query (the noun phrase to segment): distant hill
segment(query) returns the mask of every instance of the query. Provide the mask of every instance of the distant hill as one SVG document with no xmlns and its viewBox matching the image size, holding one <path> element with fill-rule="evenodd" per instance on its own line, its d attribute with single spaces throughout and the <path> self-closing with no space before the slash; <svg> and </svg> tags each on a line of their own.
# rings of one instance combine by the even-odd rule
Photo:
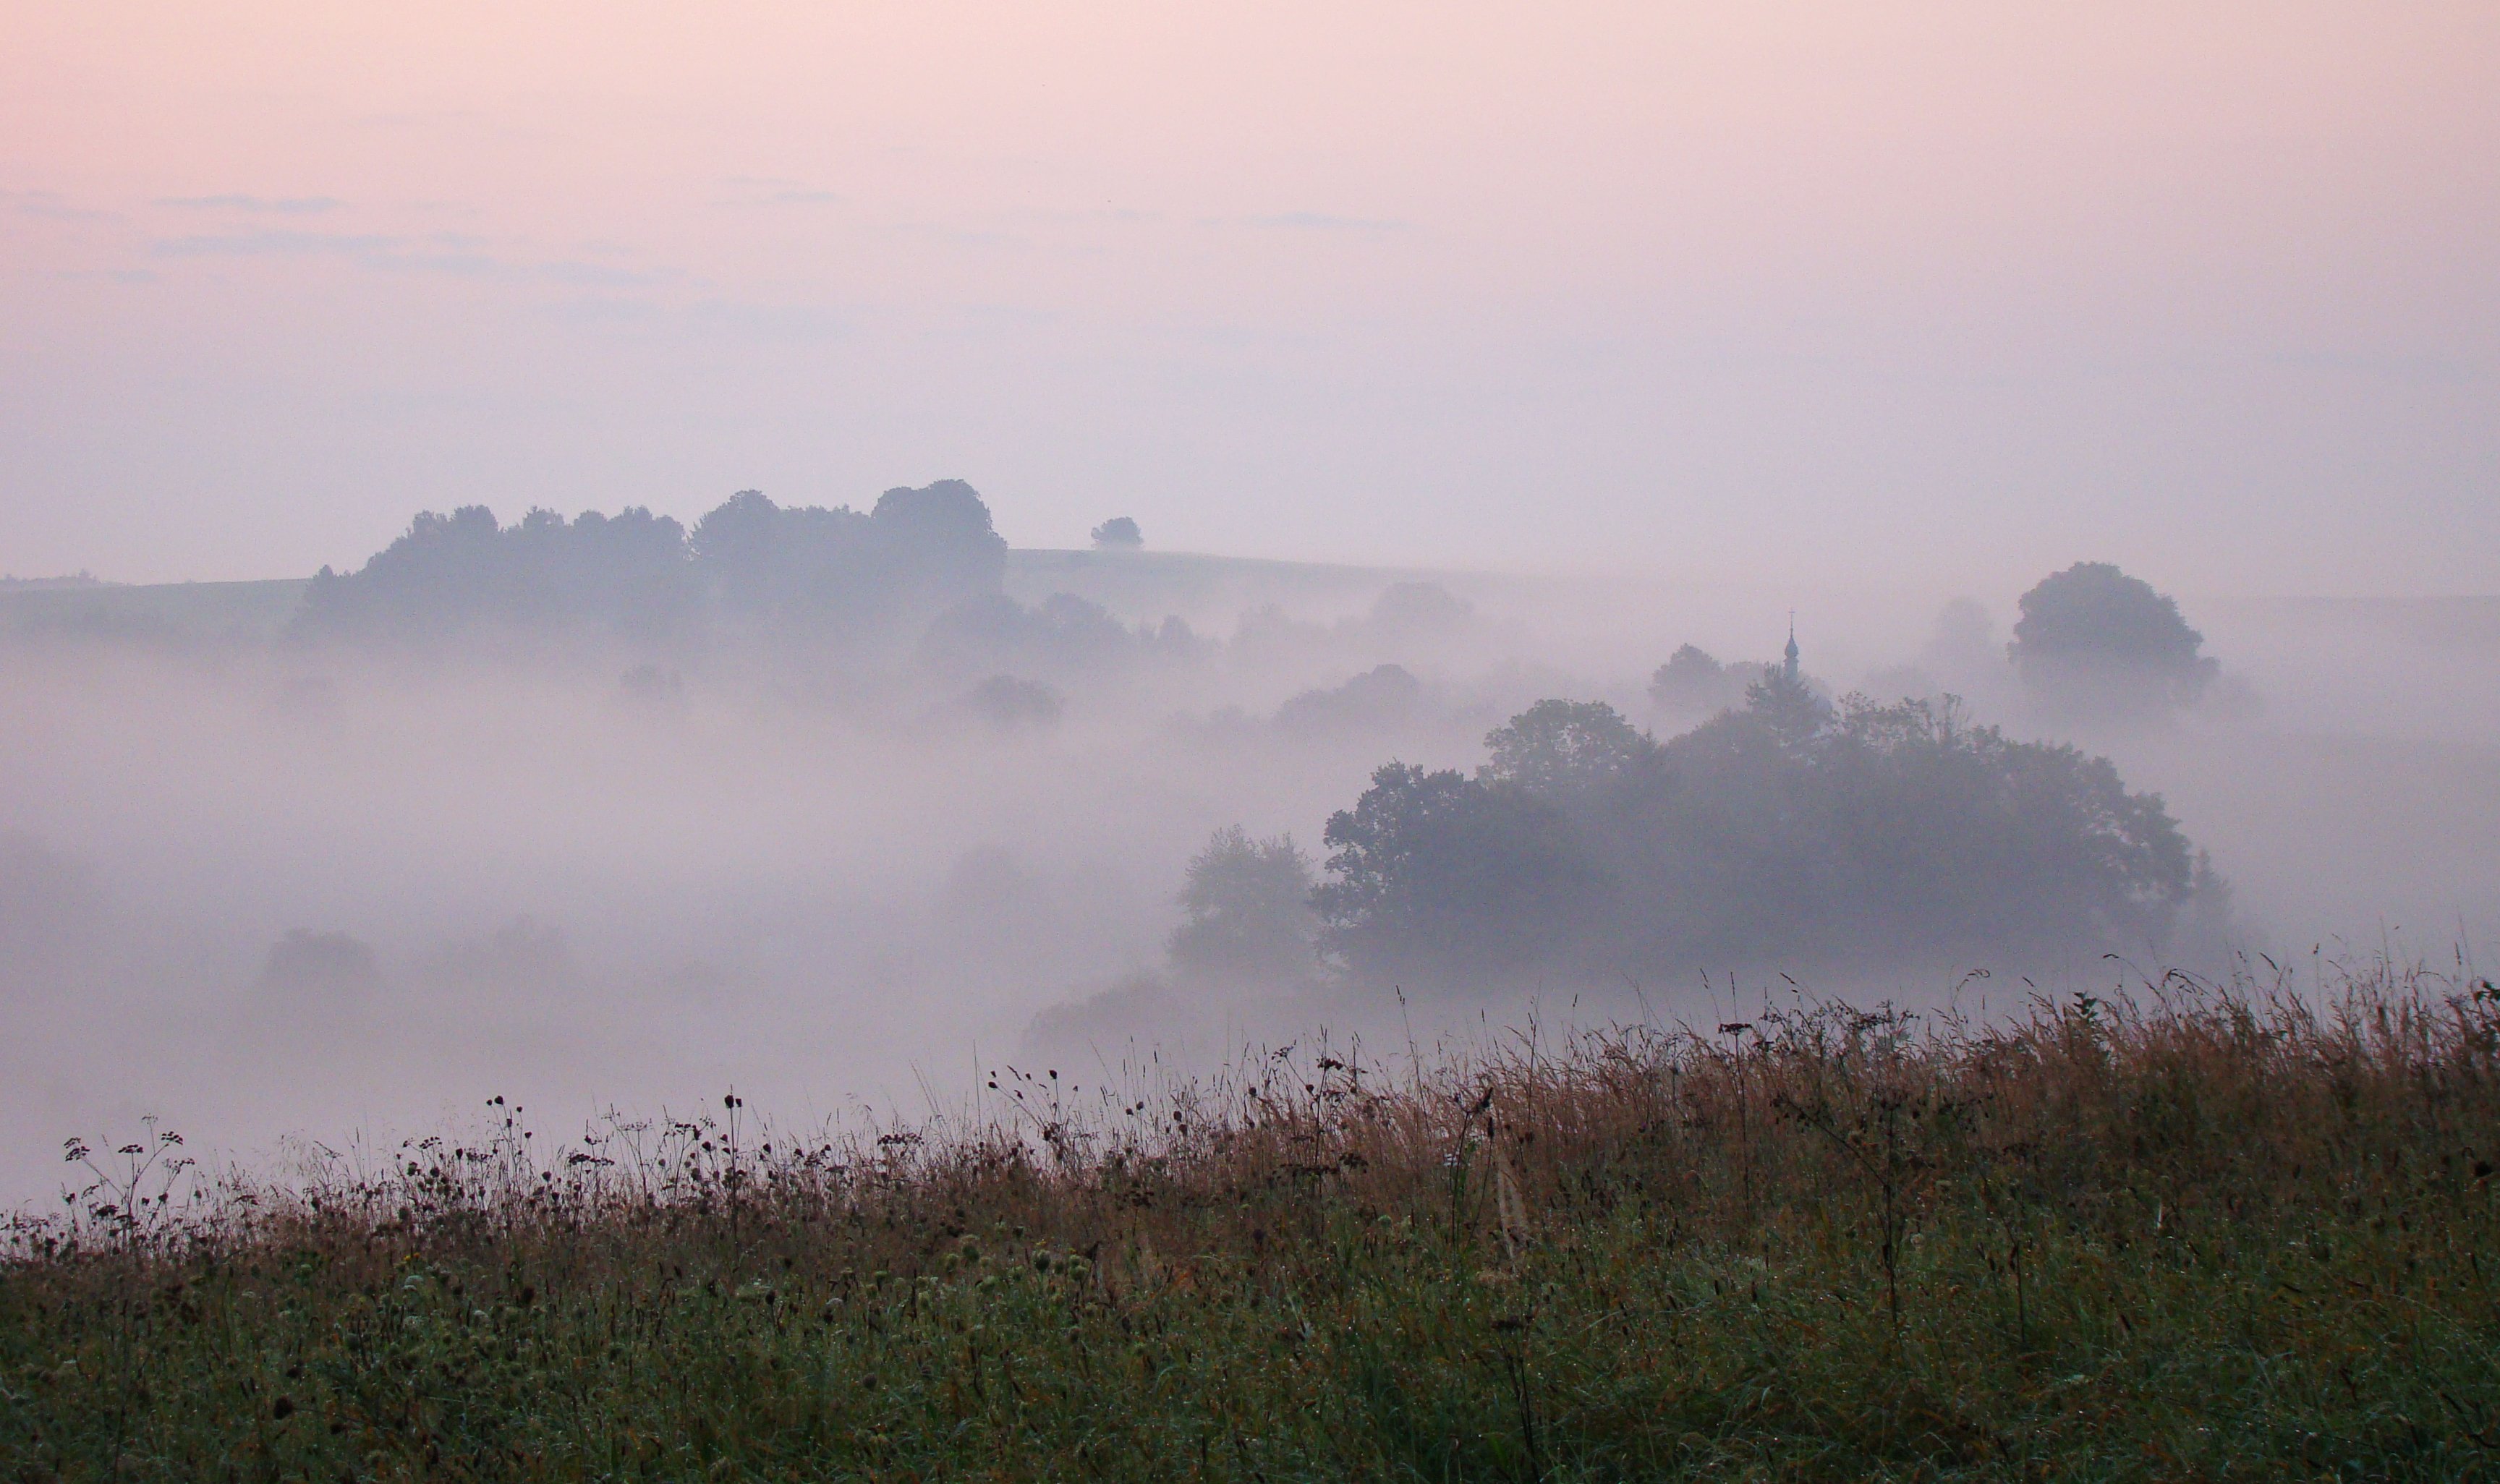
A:
<svg viewBox="0 0 2500 1484">
<path fill-rule="evenodd" d="M 1362 607 L 1385 583 L 1427 574 L 1399 569 L 1227 557 L 1193 553 L 1025 549 L 1007 553 L 1003 583 L 1007 595 L 1029 604 L 1058 593 L 1074 594 L 1128 619 L 1152 619 L 1173 612 L 1200 622 L 1228 621 L 1246 608 L 1273 602 L 1295 608 Z M 179 642 L 267 642 L 299 612 L 310 578 L 139 585 L 18 586 L 0 588 L 0 635 L 54 634 L 155 639 Z"/>
<path fill-rule="evenodd" d="M 1230 557 L 1200 553 L 1036 548 L 1008 551 L 1003 584 L 1008 596 L 1029 605 L 1057 593 L 1071 593 L 1131 621 L 1174 613 L 1219 631 L 1245 609 L 1275 602 L 1299 611 L 1365 607 L 1389 581 L 1456 577 L 1444 571 Z M 21 581 L 0 587 L 0 636 L 54 633 L 195 642 L 266 642 L 299 611 L 309 577 L 247 581 L 136 585 Z M 2350 598 L 2293 597 L 2205 599 L 2199 610 L 2263 628 L 2333 629 L 2427 650 L 2500 651 L 2500 596 Z"/>
<path fill-rule="evenodd" d="M 2458 649 L 2486 654 L 2500 650 L 2500 596 L 2395 597 L 2279 597 L 2220 599 L 2208 604 L 2216 613 L 2275 626 L 2371 631 L 2391 643 L 2426 649 Z"/>
<path fill-rule="evenodd" d="M 310 578 L 143 585 L 96 585 L 0 588 L 0 635 L 29 637 L 49 634 L 102 638 L 151 639 L 176 642 L 264 643 L 276 635 L 299 608 Z"/>
</svg>

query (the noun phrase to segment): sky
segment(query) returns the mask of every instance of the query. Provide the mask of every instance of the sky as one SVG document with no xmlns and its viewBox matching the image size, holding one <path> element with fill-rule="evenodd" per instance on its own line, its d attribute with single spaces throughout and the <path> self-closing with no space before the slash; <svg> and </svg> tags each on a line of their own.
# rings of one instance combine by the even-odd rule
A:
<svg viewBox="0 0 2500 1484">
<path fill-rule="evenodd" d="M 646 505 L 689 520 L 741 487 L 799 503 L 862 503 L 889 485 L 970 478 L 1017 545 L 1074 546 L 1103 517 L 1131 513 L 1157 547 L 1319 560 L 1985 586 L 2092 558 L 2198 593 L 2380 594 L 2500 592 L 2500 9 L 2484 4 L 602 4 L 4 3 L 0 53 L 0 571 L 148 581 L 280 576 L 359 564 L 423 508 Z"/>
</svg>

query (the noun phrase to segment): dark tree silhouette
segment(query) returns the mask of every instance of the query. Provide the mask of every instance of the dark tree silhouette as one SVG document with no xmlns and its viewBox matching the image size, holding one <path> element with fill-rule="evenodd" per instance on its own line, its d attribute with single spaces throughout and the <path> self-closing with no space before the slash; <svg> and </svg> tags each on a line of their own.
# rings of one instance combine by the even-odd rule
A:
<svg viewBox="0 0 2500 1484">
<path fill-rule="evenodd" d="M 1786 746 L 1796 748 L 1808 745 L 1819 735 L 1831 714 L 1831 708 L 1801 676 L 1783 666 L 1770 666 L 1744 689 L 1746 710 Z"/>
<path fill-rule="evenodd" d="M 551 510 L 534 509 L 512 526 L 501 527 L 488 507 L 471 504 L 445 514 L 418 514 L 409 531 L 354 573 L 342 576 L 324 568 L 310 587 L 298 625 L 301 632 L 371 640 L 423 641 L 442 638 L 480 623 L 522 629 L 579 624 L 641 633 L 665 630 L 683 617 L 695 597 L 686 566 L 682 527 L 636 506 L 611 517 L 588 511 L 570 523 Z"/>
<path fill-rule="evenodd" d="M 1660 706 L 1678 711 L 1699 711 L 1723 704 L 1727 690 L 1725 667 L 1713 656 L 1690 643 L 1680 646 L 1670 658 L 1654 672 L 1647 693 Z"/>
<path fill-rule="evenodd" d="M 921 641 L 922 660 L 940 669 L 969 674 L 986 668 L 1007 667 L 1063 678 L 1137 658 L 1149 642 L 1095 602 L 1063 592 L 1029 609 L 1002 594 L 986 595 L 950 608 L 934 621 Z"/>
<path fill-rule="evenodd" d="M 1493 758 L 1476 779 L 1392 763 L 1328 828 L 1330 881 L 1316 891 L 1325 943 L 1359 973 L 1464 985 L 1537 967 L 1590 975 L 1668 974 L 1736 963 L 1871 963 L 2158 945 L 2189 903 L 2211 913 L 2226 899 L 2155 794 L 2128 792 L 2112 764 L 2068 747 L 2018 742 L 1922 700 L 1887 706 L 1855 696 L 1826 707 L 1781 669 L 1755 687 L 1752 701 L 1661 746 L 1600 704 L 1542 701 L 1487 737 Z"/>
<path fill-rule="evenodd" d="M 1311 861 L 1288 834 L 1258 841 L 1237 825 L 1217 831 L 1189 863 L 1179 900 L 1186 916 L 1168 943 L 1168 955 L 1175 971 L 1198 978 L 1277 984 L 1307 978 L 1314 967 L 1312 891 L 1315 878 Z"/>
<path fill-rule="evenodd" d="M 1401 582 L 1389 585 L 1376 597 L 1365 622 L 1375 640 L 1403 645 L 1448 639 L 1464 633 L 1476 618 L 1474 605 L 1434 582 Z"/>
<path fill-rule="evenodd" d="M 1108 520 L 1091 530 L 1090 536 L 1093 544 L 1097 549 L 1113 550 L 1134 550 L 1142 547 L 1142 534 L 1137 523 L 1132 517 L 1120 516 Z"/>
<path fill-rule="evenodd" d="M 1396 726 L 1413 718 L 1423 698 L 1423 684 L 1404 667 L 1393 663 L 1379 665 L 1332 689 L 1313 689 L 1287 698 L 1274 717 L 1278 727 L 1307 733 L 1358 733 Z"/>
<path fill-rule="evenodd" d="M 1518 786 L 1391 762 L 1378 769 L 1353 810 L 1332 814 L 1324 832 L 1331 880 L 1312 898 L 1324 920 L 1323 942 L 1359 973 L 1389 976 L 1411 966 L 1459 983 L 1479 981 L 1548 959 L 1567 940 L 1594 881 L 1562 807 Z"/>
<path fill-rule="evenodd" d="M 535 633 L 574 627 L 647 640 L 680 631 L 709 612 L 743 623 L 850 633 L 926 618 L 948 605 L 1000 589 L 1006 550 L 976 492 L 960 480 L 888 491 L 867 515 L 846 508 L 780 507 L 757 491 L 741 491 L 703 517 L 690 536 L 675 521 L 634 507 L 611 517 L 589 511 L 569 522 L 552 511 L 535 510 L 507 528 L 482 504 L 417 516 L 407 532 L 351 575 L 322 570 L 310 589 L 297 632 L 369 642 L 429 642 L 477 628 Z"/>
<path fill-rule="evenodd" d="M 2187 623 L 2175 600 L 2107 563 L 2082 563 L 2041 581 L 2023 596 L 2008 654 L 2027 689 L 2058 710 L 2079 714 L 2140 716 L 2163 712 L 2200 696 L 2217 672 L 2216 661 L 2199 654 L 2204 637 Z"/>
<path fill-rule="evenodd" d="M 1656 765 L 1661 752 L 1656 741 L 1604 703 L 1550 699 L 1539 701 L 1486 737 L 1491 758 L 1479 772 L 1488 781 L 1513 784 L 1548 797 L 1571 798 Z"/>
</svg>

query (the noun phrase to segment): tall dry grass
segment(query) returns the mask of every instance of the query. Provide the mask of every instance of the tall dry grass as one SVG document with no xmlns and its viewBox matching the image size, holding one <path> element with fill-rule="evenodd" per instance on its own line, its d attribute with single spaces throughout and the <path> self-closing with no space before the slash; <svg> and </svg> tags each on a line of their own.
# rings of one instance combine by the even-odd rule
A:
<svg viewBox="0 0 2500 1484">
<path fill-rule="evenodd" d="M 480 1141 L 411 1143 L 377 1169 L 331 1157 L 282 1186 L 185 1168 L 164 1135 L 84 1159 L 91 1182 L 66 1215 L 15 1221 L 0 1295 L 0 1459 L 21 1478 L 162 1472 L 236 1459 L 274 1470 L 625 1477 L 957 1475 L 1590 1477 L 1662 1473 L 2181 1476 L 2247 1468 L 2475 1477 L 2500 1462 L 2500 1309 L 2480 1256 L 2500 1230 L 2500 991 L 2471 975 L 2378 961 L 2305 992 L 2286 975 L 2164 979 L 1988 1021 L 1791 999 L 1738 1024 L 1511 1040 L 1387 1064 L 1319 1044 L 1274 1050 L 1198 1082 L 1083 1091 L 1052 1071 L 1000 1069 L 984 1105 L 961 1115 L 794 1139 L 756 1124 L 735 1098 L 698 1118 L 608 1125 L 555 1149 L 509 1113 Z"/>
</svg>

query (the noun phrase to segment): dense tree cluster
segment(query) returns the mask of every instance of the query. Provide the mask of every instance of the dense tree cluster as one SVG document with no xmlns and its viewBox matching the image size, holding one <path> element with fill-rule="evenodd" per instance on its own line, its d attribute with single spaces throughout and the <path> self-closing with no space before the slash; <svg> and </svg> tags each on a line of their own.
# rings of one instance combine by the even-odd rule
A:
<svg viewBox="0 0 2500 1484">
<path fill-rule="evenodd" d="M 2063 746 L 2015 741 L 1924 701 L 1882 705 L 1855 696 L 1829 707 L 1775 669 L 1749 691 L 1748 704 L 1661 744 L 1603 704 L 1544 700 L 1488 737 L 1492 758 L 1474 777 L 1392 762 L 1326 827 L 1330 880 L 1315 892 L 1327 946 L 1359 974 L 1463 984 L 1539 971 L 1662 976 L 1735 964 L 1905 961 L 2108 945 L 2141 946 L 2163 937 L 2197 887 L 2197 862 L 2158 796 L 2128 791 L 2111 763 Z"/>
<path fill-rule="evenodd" d="M 977 492 L 962 481 L 945 480 L 918 489 L 890 489 L 865 513 L 842 507 L 783 507 L 755 491 L 740 492 L 701 519 L 692 532 L 638 506 L 611 517 L 588 511 L 571 521 L 542 508 L 506 527 L 482 504 L 417 516 L 406 533 L 352 574 L 320 573 L 308 594 L 298 631 L 327 638 L 423 640 L 480 626 L 527 629 L 577 626 L 636 638 L 668 636 L 706 617 L 851 632 L 998 592 L 1006 548 Z"/>
</svg>

